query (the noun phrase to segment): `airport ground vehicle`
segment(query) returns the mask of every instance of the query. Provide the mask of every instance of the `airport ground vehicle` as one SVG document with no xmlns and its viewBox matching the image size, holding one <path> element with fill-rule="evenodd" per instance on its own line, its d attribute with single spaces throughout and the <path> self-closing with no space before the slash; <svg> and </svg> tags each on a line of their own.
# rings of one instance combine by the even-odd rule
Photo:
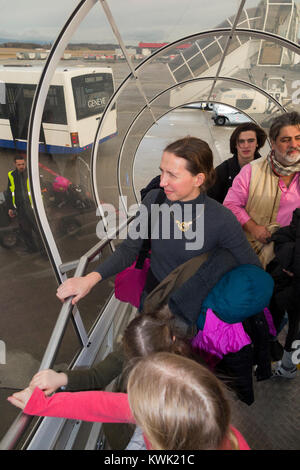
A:
<svg viewBox="0 0 300 470">
<path fill-rule="evenodd" d="M 108 67 L 70 67 L 57 69 L 49 89 L 44 109 L 40 134 L 40 151 L 52 154 L 56 153 L 69 154 L 79 153 L 92 145 L 97 128 L 105 107 L 114 91 L 114 82 L 112 69 Z M 0 70 L 0 146 L 25 151 L 27 144 L 27 132 L 31 106 L 36 87 L 42 71 L 42 67 L 21 66 L 2 66 Z M 101 140 L 105 140 L 116 133 L 116 109 L 111 109 L 110 118 L 101 135 Z"/>
<path fill-rule="evenodd" d="M 222 103 L 226 103 L 226 105 L 231 106 L 247 113 L 261 113 L 270 114 L 274 105 L 271 100 L 264 96 L 254 89 L 235 88 L 230 90 L 225 90 L 217 93 L 217 100 Z M 263 90 L 265 91 L 280 104 L 284 106 L 288 98 L 288 93 L 285 78 L 283 77 L 277 77 L 273 76 L 269 77 L 265 74 L 262 85 Z"/>
<path fill-rule="evenodd" d="M 184 106 L 186 108 L 195 108 L 203 110 L 209 110 L 209 111 L 213 110 L 213 103 L 209 102 L 197 102 L 195 103 L 191 103 Z"/>
<path fill-rule="evenodd" d="M 247 122 L 252 121 L 246 115 L 229 106 L 217 104 L 213 104 L 213 109 L 212 118 L 215 124 L 219 126 L 228 125 L 238 125 Z"/>
</svg>

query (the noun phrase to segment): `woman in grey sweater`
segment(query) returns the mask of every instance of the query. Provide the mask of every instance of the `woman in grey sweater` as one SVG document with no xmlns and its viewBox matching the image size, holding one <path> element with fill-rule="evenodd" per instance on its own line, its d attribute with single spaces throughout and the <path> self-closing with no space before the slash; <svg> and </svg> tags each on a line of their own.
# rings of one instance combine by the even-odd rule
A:
<svg viewBox="0 0 300 470">
<path fill-rule="evenodd" d="M 192 137 L 185 137 L 167 146 L 163 153 L 160 166 L 161 174 L 160 184 L 165 196 L 163 204 L 155 204 L 160 189 L 150 191 L 144 199 L 129 230 L 127 238 L 121 243 L 113 254 L 92 272 L 83 277 L 67 279 L 57 290 L 57 296 L 61 300 L 73 295 L 73 305 L 88 293 L 97 283 L 114 275 L 123 270 L 134 262 L 142 246 L 144 238 L 151 234 L 151 267 L 149 271 L 145 289 L 146 295 L 177 267 L 196 256 L 209 252 L 211 256 L 199 269 L 197 281 L 201 290 L 201 272 L 205 273 L 205 281 L 204 289 L 199 298 L 204 298 L 210 290 L 225 272 L 240 264 L 254 264 L 260 266 L 260 262 L 248 242 L 240 225 L 232 212 L 206 195 L 206 191 L 214 182 L 213 156 L 209 145 L 200 139 Z M 151 231 L 148 230 L 149 215 L 151 211 Z M 225 252 L 226 264 L 222 261 Z"/>
</svg>

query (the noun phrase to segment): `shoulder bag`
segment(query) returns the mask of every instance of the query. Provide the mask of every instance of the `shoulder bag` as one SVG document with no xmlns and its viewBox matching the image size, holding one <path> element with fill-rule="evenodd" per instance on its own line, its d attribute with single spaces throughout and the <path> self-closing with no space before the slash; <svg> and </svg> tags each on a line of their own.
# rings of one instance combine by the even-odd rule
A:
<svg viewBox="0 0 300 470">
<path fill-rule="evenodd" d="M 129 303 L 135 307 L 138 308 L 140 304 L 141 295 L 144 289 L 146 282 L 148 271 L 150 267 L 151 230 L 151 209 L 150 207 L 148 222 L 148 238 L 144 240 L 138 256 L 135 262 L 130 266 L 116 275 L 115 282 L 115 297 L 119 300 Z M 165 193 L 161 190 L 158 194 L 153 204 L 161 204 L 165 199 Z"/>
</svg>

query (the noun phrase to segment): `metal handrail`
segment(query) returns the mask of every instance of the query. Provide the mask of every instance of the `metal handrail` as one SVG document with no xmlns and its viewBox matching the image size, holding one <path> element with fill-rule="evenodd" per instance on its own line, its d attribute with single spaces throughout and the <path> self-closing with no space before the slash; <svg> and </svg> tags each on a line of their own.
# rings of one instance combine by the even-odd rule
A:
<svg viewBox="0 0 300 470">
<path fill-rule="evenodd" d="M 73 296 L 65 300 L 59 314 L 46 349 L 42 360 L 40 366 L 39 370 L 50 369 L 53 365 L 65 331 L 73 309 L 72 300 Z M 16 446 L 32 420 L 34 416 L 26 415 L 21 412 L 16 418 L 4 436 L 0 443 L 0 450 L 13 450 Z M 131 216 L 122 224 L 104 239 L 100 241 L 84 254 L 80 258 L 75 272 L 74 277 L 79 277 L 83 275 L 89 262 L 98 254 L 133 220 L 134 216 Z"/>
</svg>

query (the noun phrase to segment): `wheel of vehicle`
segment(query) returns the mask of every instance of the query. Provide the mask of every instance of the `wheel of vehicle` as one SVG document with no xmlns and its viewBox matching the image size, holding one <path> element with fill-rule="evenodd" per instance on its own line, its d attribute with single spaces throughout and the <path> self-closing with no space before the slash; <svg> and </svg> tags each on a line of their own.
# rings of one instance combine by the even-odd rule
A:
<svg viewBox="0 0 300 470">
<path fill-rule="evenodd" d="M 226 119 L 226 118 L 222 116 L 218 116 L 215 120 L 216 125 L 222 126 L 225 125 Z"/>
</svg>

